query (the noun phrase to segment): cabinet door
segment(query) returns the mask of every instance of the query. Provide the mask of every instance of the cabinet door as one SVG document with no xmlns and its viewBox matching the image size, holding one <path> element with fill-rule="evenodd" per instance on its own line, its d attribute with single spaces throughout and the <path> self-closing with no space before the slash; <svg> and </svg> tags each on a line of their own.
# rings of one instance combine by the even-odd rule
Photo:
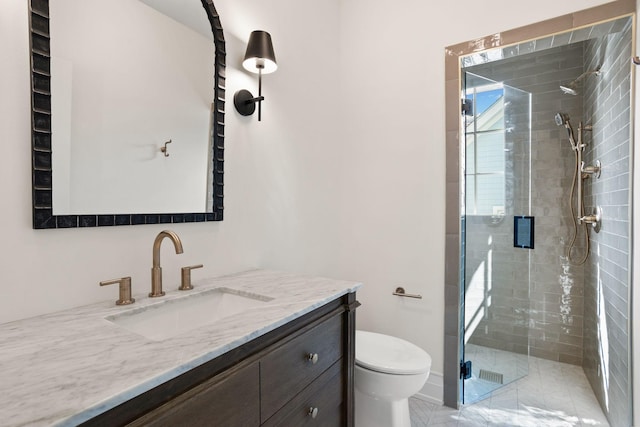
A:
<svg viewBox="0 0 640 427">
<path fill-rule="evenodd" d="M 208 426 L 231 427 L 252 427 L 260 425 L 259 380 L 259 365 L 257 361 L 247 365 L 240 365 L 210 379 L 133 422 L 130 426 L 179 427 Z"/>
</svg>

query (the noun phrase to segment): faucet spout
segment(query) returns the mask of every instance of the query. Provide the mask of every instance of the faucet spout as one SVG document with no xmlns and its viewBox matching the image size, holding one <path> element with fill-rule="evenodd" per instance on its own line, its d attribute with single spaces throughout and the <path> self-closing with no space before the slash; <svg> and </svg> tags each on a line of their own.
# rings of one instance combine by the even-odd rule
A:
<svg viewBox="0 0 640 427">
<path fill-rule="evenodd" d="M 160 250 L 161 244 L 164 238 L 169 238 L 174 244 L 175 249 L 177 254 L 182 254 L 183 250 L 182 243 L 179 237 L 175 232 L 168 230 L 164 230 L 159 233 L 155 239 L 153 246 L 153 267 L 160 267 Z"/>
<path fill-rule="evenodd" d="M 149 294 L 150 297 L 157 297 L 165 295 L 165 293 L 162 289 L 162 270 L 160 264 L 160 252 L 161 244 L 164 238 L 169 238 L 173 243 L 175 248 L 176 254 L 182 254 L 183 252 L 182 242 L 175 232 L 168 230 L 163 230 L 156 237 L 153 246 L 153 258 L 151 284 L 151 291 Z"/>
</svg>

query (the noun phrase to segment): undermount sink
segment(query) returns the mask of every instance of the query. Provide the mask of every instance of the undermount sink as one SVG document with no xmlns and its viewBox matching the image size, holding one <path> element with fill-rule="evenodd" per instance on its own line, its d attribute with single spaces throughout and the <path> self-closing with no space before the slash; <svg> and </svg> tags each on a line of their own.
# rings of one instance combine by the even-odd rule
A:
<svg viewBox="0 0 640 427">
<path fill-rule="evenodd" d="M 167 299 L 151 305 L 108 316 L 105 319 L 119 326 L 149 339 L 157 341 L 180 335 L 184 333 L 216 322 L 224 318 L 238 314 L 250 309 L 260 307 L 274 299 L 266 296 L 225 288 L 216 288 L 171 299 Z"/>
</svg>

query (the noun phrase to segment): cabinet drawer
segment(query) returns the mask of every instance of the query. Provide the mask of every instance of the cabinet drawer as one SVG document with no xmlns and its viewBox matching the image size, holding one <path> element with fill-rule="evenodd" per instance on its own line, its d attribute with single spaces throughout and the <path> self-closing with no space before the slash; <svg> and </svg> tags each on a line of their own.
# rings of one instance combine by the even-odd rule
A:
<svg viewBox="0 0 640 427">
<path fill-rule="evenodd" d="M 337 315 L 326 320 L 300 335 L 290 340 L 263 357 L 260 363 L 261 421 L 266 420 L 309 385 L 316 378 L 343 356 L 343 316 Z M 309 355 L 318 355 L 315 363 L 309 359 Z"/>
<path fill-rule="evenodd" d="M 240 365 L 212 378 L 204 383 L 181 395 L 132 423 L 128 427 L 146 426 L 161 427 L 183 427 L 223 425 L 227 427 L 234 427 L 255 426 L 259 425 L 259 365 L 257 361 L 248 365 Z"/>
<path fill-rule="evenodd" d="M 289 427 L 293 426 L 300 427 L 306 426 L 311 427 L 338 427 L 343 425 L 343 376 L 342 359 L 335 364 L 268 420 L 262 426 L 267 427 Z M 311 415 L 315 409 L 315 417 Z"/>
</svg>

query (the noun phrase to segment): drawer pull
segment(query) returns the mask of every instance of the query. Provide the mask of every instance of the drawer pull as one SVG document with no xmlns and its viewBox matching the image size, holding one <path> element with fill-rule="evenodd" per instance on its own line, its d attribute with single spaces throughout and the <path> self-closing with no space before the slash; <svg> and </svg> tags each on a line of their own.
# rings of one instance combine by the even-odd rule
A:
<svg viewBox="0 0 640 427">
<path fill-rule="evenodd" d="M 307 415 L 314 419 L 317 417 L 319 409 L 318 408 L 310 407 L 308 411 Z"/>
<path fill-rule="evenodd" d="M 313 363 L 311 364 L 316 364 L 318 360 L 318 354 L 316 353 L 311 353 L 307 354 L 307 360 L 311 362 Z"/>
</svg>

